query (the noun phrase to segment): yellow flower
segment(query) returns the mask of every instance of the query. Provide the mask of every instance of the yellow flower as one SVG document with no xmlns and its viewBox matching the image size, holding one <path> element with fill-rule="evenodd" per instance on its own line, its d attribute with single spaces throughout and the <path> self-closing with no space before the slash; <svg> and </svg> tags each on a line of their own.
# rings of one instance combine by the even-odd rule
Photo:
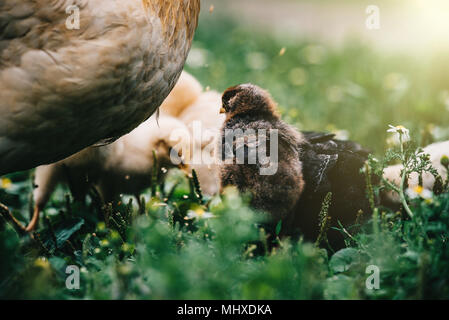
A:
<svg viewBox="0 0 449 320">
<path fill-rule="evenodd" d="M 113 230 L 110 235 L 111 239 L 114 240 L 120 239 L 120 235 L 117 231 Z"/>
<path fill-rule="evenodd" d="M 406 192 L 409 197 L 413 199 L 420 197 L 423 199 L 428 200 L 432 198 L 433 197 L 433 193 L 429 190 L 425 188 L 422 186 L 419 185 L 412 188 L 407 189 Z"/>
<path fill-rule="evenodd" d="M 445 155 L 443 155 L 440 161 L 443 166 L 447 168 L 449 167 L 449 157 Z"/>
<path fill-rule="evenodd" d="M 45 268 L 43 269 L 51 267 L 49 262 L 46 258 L 42 257 L 38 257 L 34 262 L 34 264 L 36 267 Z"/>
<path fill-rule="evenodd" d="M 99 222 L 97 225 L 97 230 L 102 231 L 106 229 L 106 225 L 105 222 Z"/>
<path fill-rule="evenodd" d="M 199 219 L 206 219 L 214 217 L 212 213 L 205 211 L 203 208 L 199 207 L 193 210 L 189 210 L 187 214 L 187 217 L 190 219 L 198 218 Z"/>
<path fill-rule="evenodd" d="M 6 178 L 1 178 L 0 184 L 2 188 L 7 189 L 11 187 L 12 185 L 12 181 L 10 179 Z"/>
</svg>

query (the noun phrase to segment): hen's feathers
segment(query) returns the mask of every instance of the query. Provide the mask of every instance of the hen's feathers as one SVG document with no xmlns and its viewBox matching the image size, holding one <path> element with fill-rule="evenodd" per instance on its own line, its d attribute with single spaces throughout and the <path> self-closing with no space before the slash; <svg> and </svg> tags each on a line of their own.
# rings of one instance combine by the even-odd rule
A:
<svg viewBox="0 0 449 320">
<path fill-rule="evenodd" d="M 186 1 L 136 0 L 99 0 L 95 1 L 79 0 L 22 0 L 18 5 L 16 0 L 0 0 L 0 114 L 0 174 L 30 168 L 62 159 L 82 149 L 105 139 L 113 140 L 129 132 L 150 116 L 162 102 L 174 86 L 184 65 L 198 20 L 199 0 Z M 72 5 L 77 5 L 80 11 L 80 29 L 69 30 L 66 26 L 66 21 L 70 15 L 65 10 Z M 151 9 L 146 10 L 144 4 L 151 4 Z"/>
</svg>

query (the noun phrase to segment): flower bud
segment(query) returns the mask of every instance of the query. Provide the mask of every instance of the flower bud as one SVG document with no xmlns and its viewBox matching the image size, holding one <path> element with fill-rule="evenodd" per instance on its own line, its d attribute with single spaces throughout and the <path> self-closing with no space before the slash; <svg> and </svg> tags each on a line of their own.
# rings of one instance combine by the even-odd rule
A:
<svg viewBox="0 0 449 320">
<path fill-rule="evenodd" d="M 445 155 L 441 158 L 441 160 L 440 161 L 443 166 L 447 169 L 449 168 L 449 157 Z"/>
</svg>

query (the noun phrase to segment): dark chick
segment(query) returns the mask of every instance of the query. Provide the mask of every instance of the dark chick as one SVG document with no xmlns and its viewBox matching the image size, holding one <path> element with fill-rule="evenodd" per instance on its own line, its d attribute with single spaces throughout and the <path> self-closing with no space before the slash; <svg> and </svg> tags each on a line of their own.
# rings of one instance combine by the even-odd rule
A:
<svg viewBox="0 0 449 320">
<path fill-rule="evenodd" d="M 276 225 L 278 221 L 291 219 L 291 214 L 301 196 L 304 189 L 304 183 L 298 146 L 303 142 L 303 137 L 299 132 L 289 125 L 282 121 L 276 111 L 276 105 L 268 93 L 255 85 L 247 84 L 230 88 L 223 95 L 223 112 L 226 112 L 226 120 L 222 129 L 221 146 L 222 160 L 231 160 L 232 163 L 223 163 L 221 167 L 221 188 L 231 185 L 237 186 L 240 191 L 251 195 L 253 207 L 269 213 L 272 217 L 271 226 Z M 256 162 L 250 162 L 256 149 L 271 158 L 277 155 L 279 159 L 266 164 L 258 156 Z M 244 164 L 237 163 L 237 159 L 233 159 L 233 155 L 237 155 L 239 151 L 243 151 L 244 159 Z M 266 143 L 261 142 L 260 130 L 265 130 L 267 139 Z M 232 139 L 239 131 L 243 132 L 244 140 Z M 278 136 L 276 140 L 270 133 L 277 129 Z M 278 147 L 277 154 L 271 153 L 275 143 Z M 267 168 L 267 172 L 262 171 Z"/>
<path fill-rule="evenodd" d="M 368 157 L 369 152 L 354 142 L 337 140 L 333 134 L 310 132 L 303 132 L 304 140 L 300 147 L 300 158 L 303 164 L 303 175 L 305 182 L 305 189 L 293 212 L 294 218 L 293 222 L 289 227 L 288 234 L 293 235 L 302 234 L 307 240 L 316 241 L 320 231 L 318 226 L 319 216 L 324 199 L 328 193 L 332 192 L 331 204 L 328 213 L 331 219 L 327 237 L 330 245 L 334 250 L 344 247 L 344 235 L 333 227 L 339 228 L 339 222 L 351 232 L 353 231 L 347 227 L 354 225 L 357 219 L 357 215 L 361 210 L 366 218 L 371 211 L 366 193 L 366 184 L 365 175 L 360 171 Z"/>
<path fill-rule="evenodd" d="M 353 224 L 359 211 L 368 212 L 369 206 L 365 193 L 365 178 L 360 172 L 369 154 L 359 145 L 353 142 L 336 140 L 332 134 L 309 132 L 300 133 L 296 129 L 282 121 L 276 111 L 275 103 L 267 92 L 254 85 L 246 84 L 228 89 L 223 96 L 223 108 L 228 117 L 222 130 L 222 155 L 224 159 L 237 152 L 239 148 L 235 141 L 230 147 L 225 138 L 233 132 L 225 132 L 230 129 L 234 130 L 241 129 L 245 132 L 254 129 L 278 130 L 278 169 L 275 174 L 265 176 L 260 174 L 261 163 L 248 164 L 251 144 L 246 138 L 244 146 L 245 164 L 223 164 L 221 170 L 221 186 L 236 185 L 241 192 L 249 192 L 252 196 L 252 206 L 267 212 L 272 216 L 271 226 L 276 226 L 279 220 L 283 220 L 281 235 L 294 237 L 301 235 L 311 241 L 315 241 L 319 234 L 319 215 L 325 196 L 332 191 L 332 201 L 329 211 L 332 226 L 337 226 L 339 220 L 346 226 Z M 344 236 L 338 231 L 331 229 L 328 232 L 329 243 L 335 248 L 343 247 Z M 269 150 L 274 141 L 269 140 L 265 148 Z M 250 138 L 251 134 L 245 136 Z"/>
</svg>

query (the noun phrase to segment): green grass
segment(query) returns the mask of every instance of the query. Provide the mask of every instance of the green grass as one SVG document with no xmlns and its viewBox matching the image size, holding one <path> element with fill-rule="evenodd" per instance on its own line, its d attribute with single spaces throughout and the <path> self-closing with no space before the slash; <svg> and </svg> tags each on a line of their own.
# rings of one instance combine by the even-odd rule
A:
<svg viewBox="0 0 449 320">
<path fill-rule="evenodd" d="M 310 243 L 279 240 L 279 246 L 272 252 L 265 252 L 266 243 L 264 231 L 259 228 L 264 216 L 247 208 L 248 201 L 229 189 L 223 196 L 200 200 L 188 179 L 178 172 L 172 172 L 164 185 L 154 186 L 155 194 L 148 190 L 144 194 L 152 196 L 142 216 L 126 197 L 121 206 L 113 210 L 99 206 L 94 193 L 83 204 L 73 203 L 66 188 L 58 188 L 45 210 L 46 219 L 41 219 L 39 237 L 34 240 L 17 234 L 10 225 L 0 218 L 0 298 L 99 299 L 379 299 L 449 298 L 449 251 L 447 246 L 449 230 L 449 193 L 438 194 L 429 200 L 420 199 L 409 201 L 415 217 L 410 219 L 380 207 L 376 216 L 357 228 L 345 227 L 352 233 L 347 238 L 348 247 L 330 257 L 327 252 Z M 347 43 L 342 49 L 333 49 L 313 42 L 279 38 L 243 29 L 235 22 L 214 16 L 202 20 L 187 69 L 205 85 L 221 91 L 229 86 L 245 82 L 252 82 L 268 89 L 279 103 L 283 118 L 301 129 L 327 131 L 347 130 L 350 137 L 368 147 L 380 158 L 385 153 L 388 124 L 402 124 L 410 128 L 417 143 L 425 143 L 444 138 L 444 124 L 449 122 L 448 111 L 441 98 L 449 83 L 449 75 L 444 72 L 449 63 L 436 56 L 421 60 L 405 56 L 386 56 L 356 42 Z M 13 183 L 0 189 L 0 201 L 12 209 L 16 217 L 25 222 L 28 218 L 31 188 L 30 173 L 26 172 L 7 176 Z M 65 287 L 67 265 L 81 266 L 81 289 L 72 291 Z M 380 268 L 380 290 L 366 290 L 366 269 L 371 264 Z M 189 210 L 211 212 L 215 217 L 206 219 L 186 219 Z M 177 179 L 183 181 L 173 191 Z M 279 54 L 282 48 L 286 49 L 284 56 Z"/>
<path fill-rule="evenodd" d="M 217 15 L 202 20 L 196 36 L 191 61 L 198 62 L 197 56 L 202 56 L 205 63 L 198 67 L 192 67 L 192 63 L 187 65 L 187 70 L 197 77 L 204 85 L 221 91 L 235 84 L 251 82 L 268 89 L 279 104 L 284 119 L 302 129 L 327 131 L 348 130 L 350 138 L 370 147 L 375 153 L 381 153 L 385 150 L 387 137 L 386 129 L 389 124 L 402 124 L 416 133 L 426 133 L 424 143 L 428 143 L 434 127 L 444 127 L 449 121 L 449 110 L 444 101 L 449 104 L 449 81 L 447 53 L 437 53 L 427 57 L 415 58 L 405 55 L 389 55 L 380 53 L 355 41 L 349 41 L 340 49 L 331 48 L 319 43 L 288 38 L 280 39 L 247 27 L 241 27 L 234 21 L 217 19 Z M 282 48 L 286 49 L 284 56 L 279 55 Z M 447 134 L 438 138 L 449 138 Z"/>
</svg>

